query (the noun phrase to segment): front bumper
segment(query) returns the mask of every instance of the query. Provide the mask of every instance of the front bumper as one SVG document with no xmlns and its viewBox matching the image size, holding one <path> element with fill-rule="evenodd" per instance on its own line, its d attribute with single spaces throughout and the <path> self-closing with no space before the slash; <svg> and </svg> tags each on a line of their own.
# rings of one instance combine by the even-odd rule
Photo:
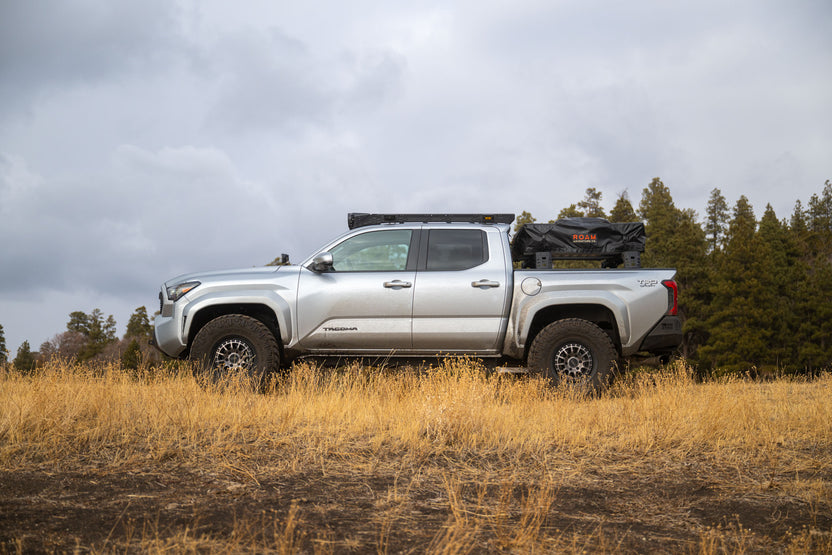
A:
<svg viewBox="0 0 832 555">
<path fill-rule="evenodd" d="M 182 309 L 183 302 L 178 305 L 164 297 L 164 295 L 160 294 L 160 314 L 157 315 L 154 321 L 154 335 L 153 342 L 154 346 L 168 356 L 176 358 L 181 356 L 187 349 L 187 340 L 183 335 L 183 331 L 180 324 L 183 320 Z"/>
<path fill-rule="evenodd" d="M 666 354 L 671 352 L 677 348 L 682 342 L 683 337 L 681 321 L 678 316 L 664 316 L 654 328 L 649 332 L 640 345 L 639 351 L 644 351 L 655 354 Z"/>
<path fill-rule="evenodd" d="M 180 356 L 186 350 L 187 344 L 183 341 L 175 318 L 164 317 L 160 315 L 155 318 L 154 325 L 154 341 L 157 348 L 167 355 L 175 358 Z"/>
</svg>

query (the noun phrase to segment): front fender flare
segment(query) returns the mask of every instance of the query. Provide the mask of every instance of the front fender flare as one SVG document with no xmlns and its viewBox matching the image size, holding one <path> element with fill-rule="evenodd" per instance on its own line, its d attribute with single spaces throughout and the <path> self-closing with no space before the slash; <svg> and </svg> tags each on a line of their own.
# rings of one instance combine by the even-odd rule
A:
<svg viewBox="0 0 832 555">
<path fill-rule="evenodd" d="M 211 292 L 191 301 L 183 310 L 183 324 L 182 335 L 185 339 L 190 336 L 191 327 L 198 313 L 203 310 L 212 307 L 234 305 L 260 305 L 264 306 L 273 312 L 277 321 L 282 344 L 286 345 L 290 341 L 293 331 L 290 304 L 280 295 L 272 289 L 265 290 L 260 289 L 242 290 Z"/>
</svg>

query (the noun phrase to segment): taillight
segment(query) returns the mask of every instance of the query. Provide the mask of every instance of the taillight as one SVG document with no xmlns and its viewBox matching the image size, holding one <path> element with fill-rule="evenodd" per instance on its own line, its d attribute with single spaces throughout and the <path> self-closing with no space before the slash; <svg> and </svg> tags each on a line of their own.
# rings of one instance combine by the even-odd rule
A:
<svg viewBox="0 0 832 555">
<path fill-rule="evenodd" d="M 668 290 L 668 310 L 665 315 L 670 315 L 674 316 L 677 315 L 678 309 L 678 287 L 676 282 L 672 280 L 663 280 L 662 283 Z"/>
</svg>

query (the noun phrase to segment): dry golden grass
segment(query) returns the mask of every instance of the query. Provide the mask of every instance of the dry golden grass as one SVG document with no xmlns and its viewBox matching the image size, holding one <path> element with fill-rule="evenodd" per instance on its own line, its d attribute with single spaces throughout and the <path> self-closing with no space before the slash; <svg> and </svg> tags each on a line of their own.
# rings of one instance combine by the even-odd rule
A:
<svg viewBox="0 0 832 555">
<path fill-rule="evenodd" d="M 427 369 L 381 369 L 352 364 L 334 369 L 303 363 L 272 383 L 265 394 L 251 392 L 242 384 L 207 385 L 183 371 L 148 369 L 136 377 L 113 367 L 93 368 L 54 363 L 29 377 L 7 370 L 0 375 L 0 551 L 61 550 L 180 552 L 184 551 L 327 552 L 642 552 L 740 553 L 749 551 L 832 552 L 832 377 L 759 383 L 737 379 L 699 384 L 681 362 L 663 371 L 629 374 L 602 395 L 590 397 L 536 380 L 489 376 L 476 361 L 452 359 Z M 46 524 L 65 512 L 89 521 L 69 530 Z"/>
</svg>

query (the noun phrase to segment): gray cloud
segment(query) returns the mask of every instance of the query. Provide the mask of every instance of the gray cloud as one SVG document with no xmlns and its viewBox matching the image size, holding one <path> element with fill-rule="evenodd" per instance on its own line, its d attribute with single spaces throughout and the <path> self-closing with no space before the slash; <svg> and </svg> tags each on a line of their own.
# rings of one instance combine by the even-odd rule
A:
<svg viewBox="0 0 832 555">
<path fill-rule="evenodd" d="M 635 205 L 651 177 L 663 177 L 679 206 L 703 211 L 711 188 L 720 187 L 730 202 L 745 193 L 760 214 L 768 201 L 785 218 L 797 198 L 805 201 L 830 178 L 828 153 L 832 150 L 832 80 L 827 69 L 832 53 L 832 11 L 827 2 L 806 0 L 786 5 L 774 1 L 706 2 L 687 7 L 650 0 L 624 4 L 608 2 L 423 3 L 405 6 L 373 2 L 300 6 L 175 2 L 115 3 L 75 0 L 5 3 L 0 10 L 0 308 L 0 319 L 12 350 L 25 338 L 37 345 L 62 329 L 69 311 L 100 307 L 123 324 L 136 305 L 153 306 L 159 282 L 185 271 L 262 264 L 287 251 L 296 261 L 344 229 L 347 211 L 530 211 L 543 221 L 582 197 L 587 186 L 601 189 L 607 209 L 625 188 Z"/>
<path fill-rule="evenodd" d="M 85 1 L 71 2 L 38 0 L 34 2 L 5 2 L 0 10 L 0 95 L 4 100 L 0 115 L 12 116 L 32 109 L 35 101 L 42 96 L 66 86 L 83 82 L 99 82 L 130 71 L 141 71 L 160 63 L 175 50 L 176 15 L 169 2 L 151 0 L 137 3 Z"/>
<path fill-rule="evenodd" d="M 222 37 L 210 46 L 204 57 L 211 59 L 210 72 L 218 79 L 218 99 L 209 117 L 222 130 L 242 134 L 253 132 L 287 133 L 296 134 L 311 126 L 331 127 L 338 113 L 371 112 L 401 89 L 404 60 L 391 52 L 383 51 L 358 54 L 346 50 L 335 56 L 323 56 L 310 51 L 304 43 L 275 28 L 263 29 L 245 29 Z"/>
</svg>

